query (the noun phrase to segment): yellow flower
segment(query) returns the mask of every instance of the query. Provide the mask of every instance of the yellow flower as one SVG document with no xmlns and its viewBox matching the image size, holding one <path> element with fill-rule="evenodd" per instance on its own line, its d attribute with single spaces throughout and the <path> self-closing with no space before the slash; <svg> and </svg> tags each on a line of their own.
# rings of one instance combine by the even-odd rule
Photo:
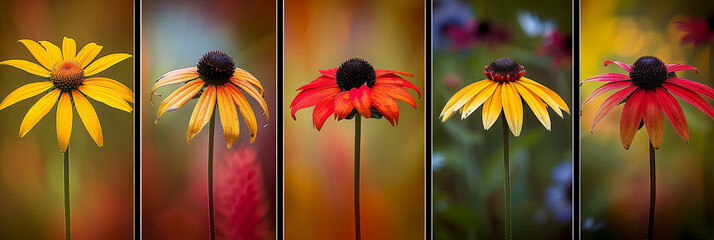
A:
<svg viewBox="0 0 714 240">
<path fill-rule="evenodd" d="M 203 56 L 199 61 L 196 67 L 190 67 L 171 71 L 158 78 L 152 89 L 152 96 L 158 87 L 174 84 L 185 84 L 174 91 L 160 104 L 156 121 L 166 112 L 175 110 L 181 107 L 191 99 L 198 97 L 198 101 L 192 113 L 187 132 L 187 143 L 190 144 L 192 139 L 209 121 L 213 115 L 215 106 L 217 105 L 227 147 L 230 148 L 239 135 L 239 121 L 236 109 L 237 106 L 251 134 L 250 142 L 254 142 L 257 131 L 257 122 L 251 106 L 239 89 L 244 91 L 258 102 L 266 115 L 266 120 L 269 116 L 266 102 L 263 98 L 264 90 L 261 84 L 253 75 L 242 69 L 236 68 L 233 59 L 225 53 L 218 51 L 211 51 Z"/>
<path fill-rule="evenodd" d="M 458 110 L 460 110 L 462 120 L 466 118 L 483 104 L 482 116 L 484 129 L 488 130 L 496 121 L 502 110 L 512 133 L 517 137 L 520 135 L 523 118 L 523 107 L 521 97 L 530 106 L 535 115 L 547 130 L 551 130 L 551 124 L 547 109 L 548 105 L 562 118 L 561 109 L 569 113 L 567 105 L 555 92 L 540 84 L 523 76 L 525 72 L 523 66 L 508 58 L 500 58 L 484 68 L 487 79 L 473 83 L 460 90 L 450 98 L 442 111 L 440 116 L 444 122 Z"/>
<path fill-rule="evenodd" d="M 65 37 L 62 44 L 62 49 L 48 41 L 19 40 L 31 53 L 41 65 L 24 60 L 14 59 L 2 61 L 0 65 L 9 65 L 41 77 L 47 81 L 31 83 L 23 86 L 10 93 L 0 104 L 0 110 L 18 102 L 42 93 L 46 93 L 29 109 L 20 126 L 19 137 L 24 137 L 53 107 L 57 103 L 57 110 L 56 123 L 58 142 L 61 152 L 65 151 L 68 145 L 72 129 L 72 106 L 74 105 L 85 127 L 98 146 L 103 146 L 103 137 L 100 124 L 95 110 L 85 96 L 106 104 L 111 107 L 129 112 L 133 110 L 128 102 L 133 103 L 133 92 L 122 84 L 112 79 L 101 77 L 90 77 L 131 56 L 124 53 L 111 54 L 100 58 L 92 62 L 101 50 L 102 46 L 92 43 L 87 44 L 77 54 L 75 40 Z"/>
</svg>

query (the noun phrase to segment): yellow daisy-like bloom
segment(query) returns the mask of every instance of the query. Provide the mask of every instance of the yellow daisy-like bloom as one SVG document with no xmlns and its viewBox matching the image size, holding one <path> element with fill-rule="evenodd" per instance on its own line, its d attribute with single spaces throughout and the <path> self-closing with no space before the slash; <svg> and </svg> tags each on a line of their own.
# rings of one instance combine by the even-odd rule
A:
<svg viewBox="0 0 714 240">
<path fill-rule="evenodd" d="M 440 116 L 444 122 L 458 110 L 460 110 L 462 120 L 466 118 L 483 104 L 482 117 L 484 129 L 488 130 L 496 121 L 502 110 L 512 133 L 517 137 L 520 135 L 523 118 L 523 106 L 521 98 L 530 106 L 536 116 L 546 129 L 550 131 L 551 125 L 547 107 L 551 107 L 556 114 L 563 118 L 562 110 L 569 114 L 568 106 L 555 92 L 540 84 L 523 76 L 525 72 L 524 67 L 513 60 L 508 58 L 500 58 L 484 68 L 487 79 L 470 84 L 459 91 L 450 98 L 442 111 Z"/>
<path fill-rule="evenodd" d="M 233 59 L 225 53 L 218 51 L 212 51 L 202 56 L 196 67 L 189 67 L 168 72 L 158 79 L 152 89 L 152 97 L 158 87 L 174 84 L 185 84 L 174 91 L 160 104 L 156 121 L 166 112 L 175 110 L 181 107 L 191 99 L 199 98 L 191 116 L 187 132 L 187 141 L 189 145 L 192 139 L 209 121 L 214 113 L 214 109 L 217 103 L 218 111 L 223 129 L 227 148 L 231 147 L 239 135 L 239 121 L 236 109 L 236 105 L 251 133 L 250 143 L 254 142 L 257 132 L 257 123 L 256 118 L 250 105 L 239 88 L 259 102 L 268 120 L 269 115 L 266 102 L 263 98 L 264 90 L 261 84 L 253 75 L 242 69 L 236 68 Z"/>
<path fill-rule="evenodd" d="M 114 80 L 103 77 L 89 77 L 97 74 L 119 62 L 130 57 L 130 54 L 120 53 L 111 54 L 100 58 L 92 62 L 101 50 L 102 46 L 92 43 L 87 44 L 77 54 L 75 40 L 65 37 L 62 44 L 62 49 L 48 41 L 19 40 L 31 53 L 41 65 L 24 60 L 14 59 L 2 61 L 0 65 L 9 65 L 38 76 L 49 81 L 36 82 L 25 85 L 10 93 L 0 104 L 0 110 L 20 101 L 44 93 L 46 94 L 29 109 L 20 126 L 19 137 L 24 137 L 53 107 L 57 103 L 56 129 L 60 151 L 64 152 L 68 145 L 72 129 L 72 105 L 76 108 L 79 116 L 90 135 L 98 146 L 103 146 L 103 137 L 99 121 L 96 112 L 86 97 L 90 97 L 111 107 L 128 112 L 133 111 L 129 103 L 133 103 L 133 92 L 124 85 Z"/>
</svg>

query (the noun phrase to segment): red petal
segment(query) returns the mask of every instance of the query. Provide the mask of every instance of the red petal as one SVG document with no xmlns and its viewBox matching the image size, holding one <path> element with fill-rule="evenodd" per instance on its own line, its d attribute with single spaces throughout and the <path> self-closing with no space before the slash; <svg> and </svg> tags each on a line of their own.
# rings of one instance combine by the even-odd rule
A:
<svg viewBox="0 0 714 240">
<path fill-rule="evenodd" d="M 338 87 L 325 87 L 316 89 L 304 90 L 298 94 L 292 102 L 290 106 L 293 119 L 296 119 L 295 114 L 298 110 L 315 105 L 319 103 L 324 99 L 329 97 L 333 97 L 341 91 Z"/>
<path fill-rule="evenodd" d="M 676 78 L 670 78 L 665 81 L 667 82 L 678 85 L 684 88 L 688 89 L 692 91 L 706 96 L 711 99 L 714 99 L 714 89 L 708 86 L 698 82 L 686 79 Z"/>
<path fill-rule="evenodd" d="M 700 72 L 699 71 L 698 69 L 690 65 L 678 64 L 666 64 L 667 70 L 667 72 L 671 72 L 687 70 L 695 70 L 696 73 Z"/>
<path fill-rule="evenodd" d="M 681 107 L 675 98 L 668 92 L 663 88 L 656 88 L 655 90 L 657 98 L 659 103 L 662 108 L 675 129 L 685 142 L 689 141 L 688 127 L 687 123 L 686 118 Z"/>
<path fill-rule="evenodd" d="M 355 88 L 351 89 L 349 95 L 350 93 L 350 98 L 354 107 L 363 117 L 368 118 L 371 116 L 371 98 L 370 89 L 367 85 L 362 85 L 359 89 Z"/>
<path fill-rule="evenodd" d="M 645 91 L 643 102 L 645 105 L 643 120 L 650 140 L 654 148 L 657 149 L 660 147 L 662 140 L 664 122 L 663 117 L 663 112 L 658 100 L 655 90 L 650 89 Z"/>
<path fill-rule="evenodd" d="M 391 97 L 386 94 L 379 92 L 371 91 L 372 99 L 371 103 L 375 108 L 381 112 L 390 123 L 393 126 L 398 123 L 399 115 L 399 110 L 397 102 Z"/>
<path fill-rule="evenodd" d="M 626 102 L 621 114 L 620 121 L 620 135 L 623 146 L 625 149 L 629 149 L 640 124 L 645 113 L 646 104 L 644 100 L 645 93 L 645 89 L 638 89 L 632 93 Z"/>
<path fill-rule="evenodd" d="M 588 78 L 581 82 L 581 85 L 586 82 L 607 82 L 626 81 L 630 81 L 630 77 L 627 75 L 616 73 L 605 73 L 592 77 Z"/>
<path fill-rule="evenodd" d="M 374 85 L 373 86 L 385 84 L 390 84 L 398 86 L 404 88 L 409 88 L 413 89 L 417 92 L 419 97 L 421 96 L 420 91 L 415 85 L 408 81 L 398 76 L 392 74 L 390 75 L 386 75 L 382 77 L 377 77 L 377 78 Z"/>
<path fill-rule="evenodd" d="M 336 95 L 335 99 L 334 100 L 334 111 L 335 117 L 339 120 L 341 120 L 347 117 L 351 113 L 354 108 L 350 98 L 350 96 L 349 92 L 345 91 L 343 91 Z"/>
<path fill-rule="evenodd" d="M 324 99 L 319 103 L 315 106 L 315 108 L 313 112 L 313 123 L 317 130 L 320 131 L 325 122 L 329 116 L 333 114 L 334 110 L 334 97 L 329 97 Z"/>
<path fill-rule="evenodd" d="M 608 60 L 604 61 L 604 63 L 605 67 L 606 66 L 612 63 L 613 63 L 619 66 L 624 69 L 628 72 L 631 72 L 631 66 L 625 63 L 618 61 L 613 61 Z"/>
<path fill-rule="evenodd" d="M 376 92 L 384 93 L 385 94 L 392 98 L 401 100 L 411 105 L 412 107 L 417 108 L 416 103 L 412 96 L 408 92 L 402 88 L 398 86 L 389 84 L 384 84 L 376 85 L 376 84 L 371 88 L 373 95 L 375 91 Z"/>
<path fill-rule="evenodd" d="M 375 70 L 376 76 L 378 78 L 384 75 L 392 73 L 399 74 L 409 77 L 413 77 L 414 75 L 414 74 L 406 72 L 393 70 Z"/>
<path fill-rule="evenodd" d="M 604 85 L 596 89 L 584 102 L 582 106 L 584 107 L 586 105 L 595 98 L 600 95 L 606 92 L 613 90 L 631 86 L 634 85 L 631 81 L 619 81 L 617 82 L 611 82 Z"/>
<path fill-rule="evenodd" d="M 321 76 L 309 83 L 297 89 L 298 90 L 305 90 L 319 88 L 329 86 L 333 86 L 337 87 L 336 81 L 334 78 L 323 76 Z"/>
<path fill-rule="evenodd" d="M 339 69 L 337 68 L 333 68 L 331 69 L 327 69 L 319 70 L 319 72 L 325 76 L 333 78 L 335 78 L 336 72 Z"/>
<path fill-rule="evenodd" d="M 596 113 L 591 130 L 592 135 L 594 128 L 602 118 L 606 115 L 616 106 L 624 99 L 632 93 L 632 92 L 638 88 L 635 86 L 631 86 L 619 91 L 607 98 L 599 108 Z"/>
<path fill-rule="evenodd" d="M 714 110 L 703 98 L 692 91 L 677 85 L 666 82 L 661 85 L 675 95 L 679 97 L 698 108 L 706 114 L 712 118 L 714 118 Z"/>
</svg>

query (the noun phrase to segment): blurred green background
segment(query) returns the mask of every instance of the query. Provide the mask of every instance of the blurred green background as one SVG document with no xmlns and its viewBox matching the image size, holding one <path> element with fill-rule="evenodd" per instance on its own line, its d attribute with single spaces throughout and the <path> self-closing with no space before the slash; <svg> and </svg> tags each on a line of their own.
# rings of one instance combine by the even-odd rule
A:
<svg viewBox="0 0 714 240">
<path fill-rule="evenodd" d="M 504 179 L 502 126 L 500 118 L 488 132 L 483 129 L 481 107 L 465 120 L 456 115 L 442 124 L 439 114 L 450 97 L 466 85 L 485 79 L 484 66 L 501 57 L 510 57 L 526 68 L 525 76 L 546 86 L 561 96 L 572 110 L 571 42 L 571 2 L 563 0 L 523 1 L 473 1 L 439 0 L 434 2 L 434 91 L 433 95 L 434 149 L 433 157 L 434 195 L 434 239 L 503 239 L 504 223 Z M 552 131 L 546 131 L 525 103 L 522 135 L 515 139 L 509 131 L 511 178 L 512 233 L 514 239 L 570 239 L 571 215 L 571 197 L 572 112 L 561 119 L 551 110 Z"/>
<path fill-rule="evenodd" d="M 318 70 L 338 67 L 344 61 L 352 57 L 367 59 L 377 69 L 389 69 L 415 73 L 414 77 L 405 77 L 425 93 L 424 58 L 424 4 L 419 1 L 355 1 L 293 0 L 285 2 L 284 105 L 285 231 L 285 239 L 348 239 L 354 237 L 353 180 L 354 121 L 328 119 L 320 132 L 313 128 L 312 115 L 313 107 L 297 111 L 295 121 L 290 115 L 290 103 L 298 93 L 296 89 L 320 76 Z M 386 119 L 367 119 L 362 121 L 361 198 L 362 235 L 367 239 L 420 239 L 424 237 L 424 167 L 425 97 L 419 98 L 413 90 L 409 90 L 417 102 L 417 110 L 400 101 L 400 124 L 393 128 Z"/>
<path fill-rule="evenodd" d="M 680 41 L 684 33 L 676 28 L 674 22 L 694 17 L 706 20 L 714 15 L 714 1 L 639 1 L 635 0 L 619 1 L 608 0 L 594 1 L 587 0 L 582 3 L 581 80 L 606 72 L 627 73 L 616 66 L 603 67 L 603 60 L 618 60 L 630 64 L 643 55 L 654 55 L 668 64 L 676 63 L 693 65 L 700 70 L 699 75 L 692 71 L 677 72 L 679 77 L 703 83 L 710 86 L 714 85 L 711 42 L 696 48 L 692 44 L 682 45 Z M 584 229 L 583 239 L 627 239 L 642 238 L 646 235 L 649 201 L 649 181 L 648 138 L 645 129 L 638 132 L 629 151 L 624 150 L 619 139 L 619 118 L 621 107 L 615 109 L 598 124 L 592 136 L 590 130 L 597 107 L 611 94 L 607 94 L 591 102 L 583 111 L 580 130 L 582 149 L 582 219 L 592 218 L 600 227 L 595 229 Z M 690 138 L 689 145 L 685 143 L 676 132 L 669 121 L 665 120 L 663 144 L 656 152 L 657 189 L 655 225 L 655 239 L 714 239 L 714 209 L 711 205 L 714 201 L 714 163 L 711 156 L 714 152 L 710 142 L 714 135 L 713 120 L 687 102 L 679 100 L 688 121 Z M 581 86 L 581 102 L 602 84 L 594 83 Z"/>
<path fill-rule="evenodd" d="M 207 165 L 208 123 L 188 146 L 186 142 L 186 130 L 196 100 L 192 100 L 178 110 L 166 113 L 158 123 L 154 124 L 159 103 L 180 85 L 175 85 L 159 88 L 157 92 L 165 97 L 153 97 L 153 104 L 149 102 L 151 88 L 158 77 L 171 70 L 195 66 L 202 55 L 212 50 L 221 50 L 233 58 L 237 66 L 253 74 L 262 84 L 265 90 L 264 98 L 269 108 L 270 121 L 259 114 L 263 111 L 254 99 L 248 98 L 254 111 L 259 126 L 257 136 L 254 143 L 249 144 L 249 131 L 241 117 L 240 136 L 230 149 L 226 149 L 220 119 L 216 116 L 215 153 L 214 159 L 215 199 L 219 237 L 230 238 L 220 233 L 229 230 L 220 226 L 227 222 L 253 214 L 246 212 L 227 218 L 222 217 L 233 210 L 222 206 L 226 202 L 225 194 L 241 194 L 244 189 L 225 187 L 231 179 L 229 175 L 242 176 L 245 172 L 228 173 L 226 166 L 238 156 L 252 156 L 252 166 L 262 171 L 261 180 L 264 188 L 258 190 L 258 195 L 263 192 L 262 205 L 267 205 L 267 213 L 255 213 L 264 224 L 264 228 L 252 230 L 263 232 L 268 240 L 275 238 L 275 190 L 276 134 L 275 130 L 276 66 L 276 2 L 271 0 L 247 1 L 191 1 L 143 1 L 142 16 L 142 114 L 142 168 L 143 238 L 148 239 L 200 239 L 208 237 L 207 182 Z M 254 171 L 238 167 L 236 171 Z M 247 208 L 257 212 L 259 208 Z M 248 152 L 251 154 L 238 154 L 238 152 Z"/>
<path fill-rule="evenodd" d="M 63 203 L 63 164 L 56 137 L 56 106 L 21 140 L 17 135 L 21 121 L 28 110 L 41 96 L 36 96 L 13 105 L 0 111 L 0 123 L 5 127 L 0 132 L 0 150 L 3 154 L 0 163 L 0 239 L 62 239 L 64 232 Z M 94 100 L 89 100 L 97 112 L 102 128 L 104 139 L 104 147 L 98 147 L 91 138 L 74 109 L 73 128 L 70 144 L 70 167 L 72 232 L 75 239 L 127 239 L 133 237 L 134 205 L 134 111 L 130 114 L 113 108 Z M 0 60 L 21 59 L 38 63 L 27 49 L 16 41 L 22 39 L 47 40 L 61 47 L 63 37 L 71 37 L 76 41 L 78 50 L 92 41 L 104 47 L 97 58 L 113 53 L 133 53 L 134 42 L 133 1 L 69 1 L 19 0 L 15 1 L 4 1 L 0 10 Z M 0 66 L 0 97 L 4 98 L 11 92 L 27 83 L 41 81 L 38 77 L 13 67 Z M 134 90 L 134 57 L 113 66 L 97 75 L 116 80 Z"/>
</svg>

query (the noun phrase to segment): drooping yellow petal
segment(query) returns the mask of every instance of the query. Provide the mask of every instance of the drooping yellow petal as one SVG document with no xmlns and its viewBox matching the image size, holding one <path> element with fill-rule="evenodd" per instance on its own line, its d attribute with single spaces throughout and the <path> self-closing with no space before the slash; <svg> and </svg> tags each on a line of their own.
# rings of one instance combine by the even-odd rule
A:
<svg viewBox="0 0 714 240">
<path fill-rule="evenodd" d="M 502 87 L 501 98 L 503 107 L 504 115 L 508 123 L 510 130 L 517 138 L 520 134 L 522 126 L 523 114 L 523 108 L 521 98 L 511 82 L 505 82 Z"/>
<path fill-rule="evenodd" d="M 62 54 L 60 48 L 58 47 L 54 44 L 48 41 L 39 41 L 39 42 L 47 51 L 50 57 L 52 62 L 54 63 L 53 65 L 62 60 Z"/>
<path fill-rule="evenodd" d="M 235 104 L 230 93 L 227 92 L 226 87 L 222 86 L 217 86 L 217 93 L 216 98 L 218 106 L 219 114 L 223 130 L 227 148 L 230 148 L 235 141 L 239 136 L 239 123 Z"/>
<path fill-rule="evenodd" d="M 545 103 L 534 93 L 527 88 L 516 82 L 512 84 L 516 89 L 521 96 L 530 107 L 533 112 L 538 119 L 549 132 L 551 129 L 551 122 L 547 110 Z"/>
<path fill-rule="evenodd" d="M 165 74 L 158 78 L 151 91 L 151 95 L 160 87 L 168 85 L 183 83 L 197 78 L 199 77 L 196 67 L 188 67 L 190 68 L 185 68 L 172 71 Z"/>
<path fill-rule="evenodd" d="M 103 47 L 94 43 L 89 43 L 84 46 L 80 51 L 75 58 L 75 62 L 76 62 L 83 68 L 85 68 L 100 52 Z"/>
<path fill-rule="evenodd" d="M 134 100 L 133 92 L 127 87 L 121 83 L 112 79 L 101 77 L 94 77 L 96 78 L 91 78 L 83 80 L 83 84 L 88 85 L 93 85 L 108 88 L 116 91 L 120 94 L 123 99 L 133 104 Z"/>
<path fill-rule="evenodd" d="M 48 113 L 57 101 L 61 90 L 59 89 L 55 89 L 44 96 L 40 99 L 29 109 L 22 122 L 20 127 L 19 136 L 21 138 L 25 136 L 44 116 Z"/>
<path fill-rule="evenodd" d="M 499 83 L 493 93 L 491 97 L 484 103 L 484 107 L 482 111 L 482 119 L 483 125 L 485 130 L 488 130 L 494 124 L 498 117 L 501 113 L 502 107 L 501 93 L 503 84 Z"/>
<path fill-rule="evenodd" d="M 98 73 L 110 67 L 127 58 L 131 57 L 131 54 L 119 53 L 111 54 L 100 58 L 95 61 L 85 68 L 85 76 L 90 76 Z"/>
<path fill-rule="evenodd" d="M 114 108 L 128 112 L 132 112 L 132 107 L 122 98 L 120 93 L 114 90 L 107 88 L 97 86 L 93 85 L 82 85 L 77 88 L 79 91 L 97 101 L 104 103 L 109 106 Z"/>
<path fill-rule="evenodd" d="M 98 146 L 101 147 L 103 146 L 103 136 L 101 126 L 97 115 L 94 109 L 91 104 L 84 96 L 84 95 L 77 90 L 72 90 L 73 101 L 76 108 L 79 116 L 89 134 Z"/>
<path fill-rule="evenodd" d="M 559 95 L 548 88 L 534 81 L 524 77 L 523 76 L 520 80 L 527 88 L 531 90 L 555 110 L 558 108 L 562 109 L 567 113 L 569 113 L 569 109 L 567 105 L 564 101 Z M 531 86 L 527 85 L 530 84 Z M 555 112 L 558 113 L 558 111 Z M 559 114 L 562 117 L 563 116 Z"/>
<path fill-rule="evenodd" d="M 65 151 L 68 145 L 70 138 L 72 130 L 72 103 L 70 93 L 62 92 L 58 102 L 56 117 L 57 138 L 61 153 Z"/>
<path fill-rule="evenodd" d="M 209 85 L 205 90 L 199 99 L 193 111 L 189 124 L 187 132 L 187 143 L 190 144 L 192 139 L 209 121 L 213 115 L 214 110 L 216 101 L 216 89 L 214 85 Z"/>
<path fill-rule="evenodd" d="M 165 112 L 177 109 L 182 106 L 191 99 L 201 90 L 204 85 L 204 81 L 200 79 L 193 81 L 188 83 L 171 93 L 161 104 L 157 113 L 157 117 L 154 123 L 158 122 L 159 119 Z"/>
<path fill-rule="evenodd" d="M 51 72 L 41 66 L 31 62 L 24 60 L 17 60 L 13 59 L 11 60 L 7 60 L 0 62 L 0 65 L 7 65 L 15 67 L 25 71 L 31 74 L 32 74 L 43 77 L 49 77 Z"/>
<path fill-rule="evenodd" d="M 251 106 L 250 105 L 247 100 L 237 87 L 231 85 L 227 85 L 227 92 L 232 95 L 233 100 L 237 106 L 251 134 L 250 143 L 253 143 L 256 137 L 257 133 L 257 121 Z"/>
<path fill-rule="evenodd" d="M 269 113 L 266 102 L 256 89 L 246 82 L 240 81 L 237 85 L 244 91 L 249 95 L 255 99 L 259 104 L 263 110 L 263 111 L 266 115 L 266 119 L 269 120 Z"/>
<path fill-rule="evenodd" d="M 234 77 L 240 80 L 246 81 L 258 88 L 260 92 L 262 96 L 264 92 L 262 85 L 253 75 L 246 71 L 240 68 L 235 68 Z"/>
<path fill-rule="evenodd" d="M 75 41 L 71 38 L 64 37 L 63 40 L 62 48 L 63 58 L 65 60 L 70 60 L 74 61 L 76 54 L 76 45 Z"/>
<path fill-rule="evenodd" d="M 51 57 L 49 53 L 41 46 L 36 42 L 32 40 L 27 39 L 23 39 L 18 41 L 19 42 L 23 44 L 38 61 L 41 65 L 45 67 L 46 69 L 51 70 L 55 63 L 56 62 L 53 62 Z"/>
<path fill-rule="evenodd" d="M 444 122 L 455 112 L 470 100 L 474 96 L 484 88 L 494 81 L 486 79 L 471 84 L 467 86 L 460 90 L 449 99 L 446 104 L 440 115 L 442 118 L 442 122 Z"/>
<path fill-rule="evenodd" d="M 487 86 L 462 107 L 462 114 L 461 118 L 462 120 L 466 118 L 470 115 L 486 101 L 493 93 L 496 89 L 499 84 L 495 82 L 492 82 Z"/>
<path fill-rule="evenodd" d="M 27 84 L 15 90 L 8 95 L 0 104 L 0 110 L 1 110 L 13 104 L 23 100 L 37 95 L 46 91 L 54 85 L 50 82 L 47 81 L 43 82 L 38 82 Z"/>
</svg>

